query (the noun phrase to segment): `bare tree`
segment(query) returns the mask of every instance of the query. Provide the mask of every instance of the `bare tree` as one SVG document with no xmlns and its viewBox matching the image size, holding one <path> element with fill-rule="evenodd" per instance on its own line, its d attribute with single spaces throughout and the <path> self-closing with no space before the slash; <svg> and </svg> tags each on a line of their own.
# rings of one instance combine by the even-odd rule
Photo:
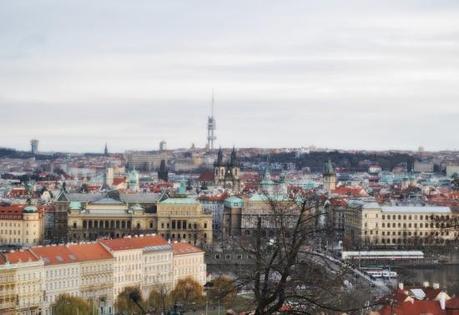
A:
<svg viewBox="0 0 459 315">
<path fill-rule="evenodd" d="M 354 281 L 353 271 L 336 260 L 324 254 L 321 250 L 333 233 L 333 225 L 326 208 L 322 207 L 325 198 L 314 191 L 300 191 L 288 196 L 264 195 L 266 206 L 263 210 L 246 218 L 242 217 L 242 221 L 247 221 L 247 224 L 242 223 L 243 228 L 252 230 L 232 239 L 232 246 L 247 254 L 251 263 L 236 271 L 239 285 L 253 290 L 255 315 L 272 314 L 281 311 L 302 314 L 321 311 L 333 312 L 358 310 L 366 307 L 371 298 L 368 281 Z M 360 294 L 355 294 L 356 290 L 360 290 Z"/>
</svg>

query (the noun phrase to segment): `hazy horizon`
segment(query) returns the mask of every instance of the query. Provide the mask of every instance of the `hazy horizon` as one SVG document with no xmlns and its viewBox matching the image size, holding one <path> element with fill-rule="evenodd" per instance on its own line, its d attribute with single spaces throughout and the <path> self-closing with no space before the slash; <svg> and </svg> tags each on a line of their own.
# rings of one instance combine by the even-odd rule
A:
<svg viewBox="0 0 459 315">
<path fill-rule="evenodd" d="M 352 150 L 415 150 L 422 145 L 426 151 L 459 150 L 459 116 L 459 2 L 455 1 L 325 1 L 185 1 L 62 1 L 39 0 L 31 2 L 0 1 L 0 131 L 2 135 L 0 146 L 28 151 L 32 137 L 40 140 L 39 151 L 74 152 L 101 152 L 107 141 L 110 151 L 141 150 L 157 150 L 160 140 L 166 140 L 169 148 L 203 147 L 206 142 L 206 121 L 210 110 L 211 90 L 215 90 L 217 147 L 297 147 L 314 145 L 321 148 Z"/>
</svg>

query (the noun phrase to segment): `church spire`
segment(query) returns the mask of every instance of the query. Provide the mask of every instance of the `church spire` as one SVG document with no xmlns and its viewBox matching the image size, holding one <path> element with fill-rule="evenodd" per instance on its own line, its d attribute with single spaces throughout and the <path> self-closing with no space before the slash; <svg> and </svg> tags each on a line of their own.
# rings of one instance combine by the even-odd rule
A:
<svg viewBox="0 0 459 315">
<path fill-rule="evenodd" d="M 104 154 L 106 156 L 108 156 L 109 155 L 107 143 L 105 143 Z"/>
</svg>

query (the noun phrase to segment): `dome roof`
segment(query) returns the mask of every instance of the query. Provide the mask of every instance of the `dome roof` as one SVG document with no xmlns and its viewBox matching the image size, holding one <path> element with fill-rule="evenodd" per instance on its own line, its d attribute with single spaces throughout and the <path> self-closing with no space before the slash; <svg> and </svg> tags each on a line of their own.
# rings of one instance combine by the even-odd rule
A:
<svg viewBox="0 0 459 315">
<path fill-rule="evenodd" d="M 28 206 L 24 208 L 23 211 L 25 213 L 34 213 L 38 211 L 37 207 L 33 206 Z"/>
</svg>

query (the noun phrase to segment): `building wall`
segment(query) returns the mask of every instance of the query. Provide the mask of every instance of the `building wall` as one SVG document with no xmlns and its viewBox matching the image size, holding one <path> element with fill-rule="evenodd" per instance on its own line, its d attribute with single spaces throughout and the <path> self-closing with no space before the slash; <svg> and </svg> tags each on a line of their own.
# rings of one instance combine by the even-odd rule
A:
<svg viewBox="0 0 459 315">
<path fill-rule="evenodd" d="M 60 294 L 68 294 L 81 297 L 87 300 L 92 301 L 101 315 L 113 314 L 115 310 L 113 306 L 119 293 L 128 286 L 138 287 L 146 298 L 154 288 L 164 287 L 171 291 L 178 278 L 191 276 L 201 283 L 205 284 L 206 267 L 204 260 L 204 252 L 190 245 L 186 244 L 192 253 L 175 257 L 172 245 L 159 237 L 151 236 L 151 241 L 139 235 L 135 242 L 130 242 L 130 236 L 122 240 L 124 249 L 111 250 L 109 245 L 104 243 L 112 240 L 102 240 L 96 243 L 69 244 L 65 246 L 49 246 L 48 249 L 53 249 L 52 258 L 39 255 L 52 255 L 47 252 L 40 252 L 37 247 L 24 251 L 18 251 L 6 254 L 0 254 L 0 314 L 26 314 L 31 315 L 40 313 L 48 315 L 52 313 L 52 305 Z M 8 260 L 10 256 L 16 257 L 17 263 L 12 263 Z M 100 245 L 98 251 L 91 245 Z M 129 246 L 140 246 L 131 250 Z M 91 253 L 86 252 L 92 249 Z"/>
<path fill-rule="evenodd" d="M 454 229 L 447 229 L 447 222 L 455 216 L 447 207 L 443 207 L 443 210 L 437 207 L 398 207 L 381 207 L 375 205 L 346 212 L 351 214 L 346 215 L 346 236 L 353 244 L 381 246 L 400 246 L 414 244 L 437 245 L 458 237 L 458 232 Z"/>
<path fill-rule="evenodd" d="M 155 250 L 143 251 L 143 261 L 142 268 L 143 280 L 141 284 L 143 297 L 148 297 L 148 296 L 152 290 L 157 288 L 162 287 L 169 291 L 173 289 L 173 279 L 174 269 L 172 252 L 169 247 L 167 250 Z"/>
<path fill-rule="evenodd" d="M 46 315 L 52 314 L 51 306 L 57 299 L 59 295 L 66 294 L 73 296 L 80 296 L 80 281 L 81 277 L 80 270 L 80 263 L 68 263 L 70 264 L 52 265 L 48 265 L 44 267 L 44 295 L 43 310 Z"/>
<path fill-rule="evenodd" d="M 7 218 L 0 218 L 0 244 L 9 244 L 32 245 L 39 244 L 43 239 L 44 226 L 43 217 L 40 213 L 24 213 L 15 219 Z"/>
<path fill-rule="evenodd" d="M 98 306 L 99 314 L 111 314 L 112 312 L 114 302 L 113 298 L 114 280 L 114 259 L 105 259 L 103 260 L 97 260 L 81 262 L 81 266 L 80 294 L 82 298 L 92 301 Z"/>
<path fill-rule="evenodd" d="M 125 204 L 115 205 L 92 205 L 88 204 L 84 209 L 78 210 L 71 210 L 68 216 L 68 239 L 72 241 L 89 240 L 94 240 L 98 238 L 106 236 L 114 238 L 132 234 L 143 234 L 155 232 L 155 224 L 153 215 L 145 212 L 144 210 L 133 210 Z"/>
<path fill-rule="evenodd" d="M 14 314 L 15 309 L 17 300 L 16 293 L 16 267 L 9 265 L 0 265 L 0 314 Z"/>
<path fill-rule="evenodd" d="M 39 314 L 42 308 L 44 276 L 44 269 L 43 260 L 21 263 L 18 267 L 15 275 L 17 303 L 16 310 L 18 314 Z"/>
<path fill-rule="evenodd" d="M 212 214 L 205 214 L 200 203 L 196 202 L 195 203 L 185 204 L 180 203 L 176 204 L 169 204 L 159 203 L 157 213 L 157 226 L 158 234 L 167 239 L 174 241 L 185 241 L 195 245 L 204 244 L 204 243 L 211 244 L 213 240 L 212 229 Z"/>
<path fill-rule="evenodd" d="M 180 279 L 184 279 L 188 277 L 191 277 L 197 281 L 203 286 L 206 282 L 206 266 L 204 262 L 204 252 L 196 252 L 198 253 L 180 254 L 174 254 L 174 287 Z"/>
</svg>

